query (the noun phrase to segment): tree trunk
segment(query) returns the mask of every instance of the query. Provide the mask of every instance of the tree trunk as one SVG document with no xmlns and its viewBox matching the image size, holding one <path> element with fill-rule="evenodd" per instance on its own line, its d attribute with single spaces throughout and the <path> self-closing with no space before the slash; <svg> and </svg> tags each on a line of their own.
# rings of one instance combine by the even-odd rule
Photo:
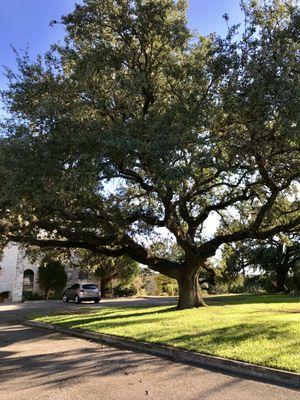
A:
<svg viewBox="0 0 300 400">
<path fill-rule="evenodd" d="M 110 293 L 109 283 L 111 282 L 111 278 L 101 278 L 101 296 L 105 298 L 107 297 L 108 293 L 109 291 Z"/>
<path fill-rule="evenodd" d="M 288 273 L 288 266 L 284 266 L 280 265 L 276 272 L 276 292 L 282 292 L 286 293 L 287 291 L 287 289 L 285 285 Z"/>
<path fill-rule="evenodd" d="M 187 272 L 186 270 L 181 273 L 179 279 L 178 277 L 179 294 L 178 309 L 186 309 L 198 307 L 202 307 L 206 305 L 204 301 L 201 296 L 200 286 L 199 281 L 199 271 L 195 272 Z"/>
</svg>

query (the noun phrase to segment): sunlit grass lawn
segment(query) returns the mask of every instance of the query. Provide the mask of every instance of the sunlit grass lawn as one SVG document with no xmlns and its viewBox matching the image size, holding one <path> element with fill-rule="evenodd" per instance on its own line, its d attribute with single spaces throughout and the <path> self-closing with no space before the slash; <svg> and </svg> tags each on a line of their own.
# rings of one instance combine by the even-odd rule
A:
<svg viewBox="0 0 300 400">
<path fill-rule="evenodd" d="M 293 371 L 300 372 L 300 297 L 280 295 L 240 295 L 232 296 L 211 297 L 207 301 L 210 307 L 179 311 L 170 306 L 144 308 L 146 307 L 131 307 L 84 309 L 75 313 L 68 313 L 31 318 L 39 321 L 48 322 L 70 328 L 80 328 L 103 333 L 116 335 L 137 340 L 160 343 L 208 354 L 239 360 L 261 365 Z"/>
</svg>

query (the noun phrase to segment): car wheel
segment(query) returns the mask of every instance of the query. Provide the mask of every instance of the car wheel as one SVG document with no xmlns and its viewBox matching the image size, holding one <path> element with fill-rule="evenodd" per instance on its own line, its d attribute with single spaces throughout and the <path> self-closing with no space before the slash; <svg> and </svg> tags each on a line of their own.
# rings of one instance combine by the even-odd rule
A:
<svg viewBox="0 0 300 400">
<path fill-rule="evenodd" d="M 67 294 L 64 294 L 62 299 L 64 303 L 65 302 L 68 302 L 69 301 L 66 295 Z"/>
<path fill-rule="evenodd" d="M 81 301 L 77 295 L 76 295 L 74 300 L 76 304 L 80 304 Z"/>
<path fill-rule="evenodd" d="M 94 301 L 96 304 L 100 302 L 100 299 L 98 299 Z"/>
</svg>

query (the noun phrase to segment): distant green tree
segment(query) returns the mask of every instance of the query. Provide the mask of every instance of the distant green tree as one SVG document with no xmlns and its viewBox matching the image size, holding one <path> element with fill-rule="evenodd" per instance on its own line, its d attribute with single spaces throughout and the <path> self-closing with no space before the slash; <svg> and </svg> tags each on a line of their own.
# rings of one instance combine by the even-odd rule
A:
<svg viewBox="0 0 300 400">
<path fill-rule="evenodd" d="M 250 254 L 253 249 L 252 247 L 252 242 L 238 242 L 233 244 L 227 244 L 223 247 L 222 252 L 222 257 L 221 266 L 222 264 L 221 274 L 223 281 L 229 284 L 234 283 L 235 280 L 242 276 L 245 281 L 246 274 L 253 265 L 250 265 Z M 258 269 L 258 265 L 254 265 L 254 270 Z"/>
<path fill-rule="evenodd" d="M 158 293 L 159 294 L 166 294 L 166 292 L 169 296 L 173 296 L 178 294 L 178 284 L 176 280 L 161 274 L 157 274 L 155 278 L 157 283 Z"/>
<path fill-rule="evenodd" d="M 295 234 L 288 237 L 274 237 L 263 242 L 260 241 L 239 243 L 225 246 L 223 250 L 223 260 L 225 265 L 224 274 L 225 277 L 236 277 L 242 273 L 245 281 L 246 272 L 255 271 L 268 277 L 270 282 L 268 286 L 269 290 L 277 292 L 285 292 L 289 290 L 288 285 L 288 278 L 290 277 L 293 284 L 297 289 L 300 285 L 298 281 L 299 277 L 300 253 L 300 244 L 299 235 Z"/>
<path fill-rule="evenodd" d="M 58 261 L 52 261 L 54 260 L 46 261 L 44 260 L 41 264 L 38 269 L 38 283 L 40 287 L 44 290 L 44 295 L 47 300 L 50 291 L 59 291 L 63 289 L 66 285 L 67 279 L 67 275 L 65 271 L 64 266 Z"/>
<path fill-rule="evenodd" d="M 118 258 L 106 257 L 98 257 L 93 259 L 93 267 L 89 269 L 93 271 L 93 272 L 96 277 L 100 278 L 101 286 L 101 293 L 104 298 L 107 294 L 107 293 L 111 291 L 111 285 L 112 280 L 118 280 L 121 285 L 124 286 L 128 285 L 133 282 L 134 278 L 138 276 L 140 271 L 140 267 L 138 263 L 126 256 L 123 256 Z"/>
</svg>

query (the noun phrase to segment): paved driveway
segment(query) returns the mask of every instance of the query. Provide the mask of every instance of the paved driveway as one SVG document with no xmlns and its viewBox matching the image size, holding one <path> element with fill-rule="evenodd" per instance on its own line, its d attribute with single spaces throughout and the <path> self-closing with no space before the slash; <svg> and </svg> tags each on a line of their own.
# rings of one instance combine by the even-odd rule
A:
<svg viewBox="0 0 300 400">
<path fill-rule="evenodd" d="M 133 400 L 137 399 L 156 400 L 217 400 L 300 400 L 300 392 L 253 381 L 211 372 L 203 369 L 175 363 L 152 356 L 108 347 L 84 340 L 70 337 L 40 329 L 25 327 L 17 323 L 17 318 L 35 312 L 45 312 L 68 308 L 73 309 L 79 306 L 54 301 L 26 302 L 19 305 L 0 306 L 0 400 L 33 400 L 37 399 L 70 400 L 84 399 L 89 400 Z M 101 307 L 116 305 L 165 303 L 170 299 L 157 299 L 102 301 Z"/>
<path fill-rule="evenodd" d="M 84 308 L 99 307 L 124 306 L 153 306 L 177 304 L 177 297 L 164 297 L 152 296 L 154 297 L 134 298 L 102 299 L 100 303 L 96 304 L 92 302 L 83 303 L 79 305 L 75 304 L 74 302 L 64 303 L 60 300 L 52 300 L 32 301 L 15 304 L 0 304 L 0 323 L 5 320 L 16 321 L 20 318 L 30 314 L 39 313 L 48 313 L 63 310 L 63 311 L 70 310 L 76 310 Z"/>
</svg>

